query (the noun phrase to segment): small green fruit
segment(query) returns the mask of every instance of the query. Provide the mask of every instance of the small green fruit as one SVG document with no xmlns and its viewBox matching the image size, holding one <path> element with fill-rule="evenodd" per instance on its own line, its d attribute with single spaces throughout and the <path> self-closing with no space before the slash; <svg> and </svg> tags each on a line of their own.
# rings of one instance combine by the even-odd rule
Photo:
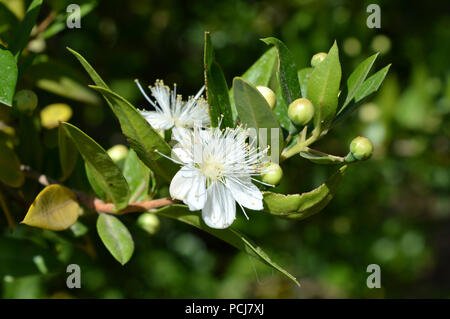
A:
<svg viewBox="0 0 450 319">
<path fill-rule="evenodd" d="M 270 88 L 263 86 L 257 86 L 256 88 L 264 97 L 271 109 L 273 110 L 276 104 L 276 98 L 275 94 Z"/>
<path fill-rule="evenodd" d="M 303 98 L 300 98 L 295 100 L 289 105 L 288 110 L 288 116 L 295 124 L 300 125 L 305 125 L 309 123 L 314 116 L 314 107 L 312 103 L 307 99 Z"/>
<path fill-rule="evenodd" d="M 38 103 L 38 99 L 36 95 L 33 91 L 29 90 L 20 90 L 15 94 L 13 103 L 20 112 L 30 113 L 37 107 Z"/>
<path fill-rule="evenodd" d="M 350 151 L 354 158 L 358 160 L 365 160 L 369 158 L 372 154 L 373 150 L 373 145 L 369 139 L 368 138 L 359 136 L 353 139 L 350 145 Z"/>
<path fill-rule="evenodd" d="M 311 65 L 312 67 L 316 67 L 319 64 L 327 57 L 327 53 L 323 52 L 321 52 L 314 55 L 311 60 Z"/>
<path fill-rule="evenodd" d="M 278 164 L 271 162 L 264 168 L 264 172 L 265 172 L 262 176 L 261 180 L 265 183 L 272 185 L 278 185 L 283 177 L 283 173 L 282 169 Z"/>
<path fill-rule="evenodd" d="M 148 234 L 153 235 L 157 233 L 160 227 L 160 223 L 159 219 L 155 214 L 149 213 L 142 213 L 137 220 L 137 225 L 142 229 L 148 233 Z"/>
</svg>

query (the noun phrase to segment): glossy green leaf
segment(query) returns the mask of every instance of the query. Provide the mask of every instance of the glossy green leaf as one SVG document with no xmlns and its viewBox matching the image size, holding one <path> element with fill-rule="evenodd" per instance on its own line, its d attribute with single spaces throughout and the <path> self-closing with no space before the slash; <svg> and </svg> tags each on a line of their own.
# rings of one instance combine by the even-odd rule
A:
<svg viewBox="0 0 450 319">
<path fill-rule="evenodd" d="M 149 170 L 139 159 L 134 150 L 130 150 L 125 160 L 123 167 L 123 173 L 128 183 L 130 190 L 130 202 L 132 203 L 141 201 L 146 199 L 149 187 L 150 174 Z"/>
<path fill-rule="evenodd" d="M 347 95 L 345 100 L 341 108 L 338 113 L 338 114 L 342 112 L 345 108 L 351 101 L 360 88 L 366 78 L 376 59 L 378 55 L 378 53 L 368 58 L 358 65 L 356 69 L 352 73 L 349 77 L 347 81 Z"/>
<path fill-rule="evenodd" d="M 365 101 L 370 95 L 378 90 L 382 83 L 390 68 L 391 64 L 390 64 L 385 67 L 374 74 L 366 80 L 365 80 L 356 93 L 354 102 L 349 104 L 346 108 L 339 112 L 335 119 L 332 121 L 332 127 L 341 122 L 349 116 L 354 111 L 361 105 L 365 102 Z"/>
<path fill-rule="evenodd" d="M 302 151 L 300 152 L 300 156 L 311 161 L 312 162 L 318 164 L 326 165 L 327 164 L 341 164 L 344 162 L 344 158 L 337 156 L 332 155 L 323 153 L 315 150 L 310 149 L 307 151 Z"/>
<path fill-rule="evenodd" d="M 128 185 L 118 166 L 114 163 L 103 148 L 90 137 L 76 127 L 68 123 L 61 123 L 67 134 L 73 141 L 84 160 L 88 165 L 93 177 L 108 197 L 111 198 L 117 211 L 127 206 L 129 198 L 129 190 Z"/>
<path fill-rule="evenodd" d="M 306 98 L 307 96 L 307 87 L 308 81 L 310 77 L 313 70 L 313 68 L 305 68 L 298 71 L 298 76 L 301 89 L 301 93 L 302 97 Z"/>
<path fill-rule="evenodd" d="M 262 39 L 265 43 L 273 45 L 277 48 L 278 56 L 278 68 L 277 72 L 279 81 L 279 84 L 281 88 L 283 97 L 288 106 L 293 101 L 301 97 L 301 90 L 298 77 L 297 70 L 294 60 L 290 52 L 283 42 L 275 38 L 271 37 L 269 38 Z"/>
<path fill-rule="evenodd" d="M 11 52 L 7 50 L 0 47 L 0 102 L 9 106 L 12 106 L 18 75 L 18 70 L 15 59 Z"/>
<path fill-rule="evenodd" d="M 113 92 L 103 88 L 94 86 L 89 86 L 99 92 L 111 103 L 112 107 L 116 109 L 117 113 L 116 115 L 119 119 L 123 133 L 128 139 L 130 146 L 134 149 L 141 160 L 153 171 L 159 176 L 169 181 L 175 174 L 178 168 L 173 162 L 159 154 L 160 153 L 170 156 L 171 152 L 171 148 L 164 140 L 148 123 L 136 109 L 126 100 Z"/>
<path fill-rule="evenodd" d="M 27 11 L 24 18 L 21 22 L 13 38 L 13 40 L 9 47 L 14 56 L 17 61 L 22 51 L 25 47 L 28 42 L 31 32 L 36 22 L 42 4 L 42 0 L 33 0 L 27 9 Z"/>
<path fill-rule="evenodd" d="M 97 86 L 92 88 L 100 92 L 104 97 L 119 121 L 121 126 L 122 131 L 127 138 L 130 144 L 144 164 L 150 168 L 154 173 L 168 181 L 170 181 L 172 177 L 178 169 L 176 165 L 159 154 L 158 152 L 170 157 L 171 148 L 157 132 L 153 129 L 136 109 L 126 100 L 120 96 L 110 91 L 108 87 L 104 81 L 86 60 L 78 53 L 68 48 L 68 49 L 80 62 Z"/>
<path fill-rule="evenodd" d="M 71 174 L 75 168 L 77 162 L 78 156 L 78 152 L 76 147 L 72 140 L 68 137 L 62 125 L 60 125 L 58 129 L 58 142 L 59 156 L 60 164 L 62 172 L 62 177 L 59 179 L 62 181 L 66 180 Z"/>
<path fill-rule="evenodd" d="M 272 144 L 272 129 L 277 129 L 277 136 L 273 136 L 274 140 L 278 138 L 279 144 L 279 151 L 281 152 L 283 145 L 283 136 L 277 120 L 263 96 L 255 87 L 245 80 L 241 78 L 235 78 L 233 82 L 235 102 L 239 117 L 241 122 L 245 124 L 249 128 L 255 128 L 259 133 L 259 129 L 267 129 L 267 146 L 273 145 Z M 265 145 L 264 140 L 263 143 Z"/>
<path fill-rule="evenodd" d="M 22 223 L 31 226 L 55 231 L 59 231 L 67 229 L 73 225 L 78 219 L 80 211 L 80 207 L 78 203 L 77 198 L 73 191 L 66 187 L 58 184 L 51 184 L 53 185 L 46 186 L 37 196 L 30 207 Z"/>
<path fill-rule="evenodd" d="M 24 182 L 24 175 L 20 168 L 20 162 L 13 149 L 9 148 L 4 139 L 0 139 L 0 181 L 9 186 L 14 187 L 20 187 Z"/>
<path fill-rule="evenodd" d="M 247 70 L 241 77 L 246 80 L 250 83 L 255 86 L 264 86 L 268 87 L 271 79 L 273 75 L 276 71 L 277 61 L 277 51 L 275 47 L 273 47 L 268 50 Z M 235 112 L 234 91 L 233 86 L 230 90 L 229 95 L 232 108 Z M 237 114 L 233 114 L 235 120 Z"/>
<path fill-rule="evenodd" d="M 214 229 L 209 227 L 202 221 L 201 216 L 198 212 L 189 211 L 185 205 L 174 205 L 165 207 L 154 212 L 157 213 L 156 214 L 178 220 L 185 223 L 200 229 L 218 238 L 243 251 L 256 258 L 277 270 L 297 284 L 300 285 L 294 276 L 293 276 L 284 269 L 270 259 L 270 257 L 259 247 L 253 243 L 241 233 L 231 227 L 226 229 Z"/>
<path fill-rule="evenodd" d="M 101 213 L 97 220 L 97 231 L 101 239 L 105 246 L 114 258 L 124 266 L 130 259 L 134 251 L 134 242 L 130 233 L 124 224 L 117 218 L 111 215 Z"/>
<path fill-rule="evenodd" d="M 84 162 L 84 166 L 86 175 L 86 177 L 95 195 L 100 199 L 105 202 L 109 202 L 113 200 L 109 194 L 108 194 L 97 180 L 93 171 L 92 164 L 91 166 L 88 162 Z"/>
<path fill-rule="evenodd" d="M 307 88 L 307 97 L 313 104 L 315 109 L 314 124 L 316 128 L 320 126 L 322 131 L 326 129 L 333 119 L 336 112 L 338 101 L 338 96 L 341 77 L 341 68 L 339 60 L 338 49 L 336 42 L 335 41 L 326 58 L 318 65 L 314 68 L 308 81 Z"/>
<path fill-rule="evenodd" d="M 364 82 L 358 90 L 355 95 L 355 102 L 357 102 L 377 91 L 381 85 L 390 68 L 391 64 L 388 65 L 371 76 L 365 81 Z"/>
<path fill-rule="evenodd" d="M 301 194 L 293 194 L 287 195 L 269 192 L 264 192 L 264 211 L 273 215 L 289 219 L 301 220 L 321 211 L 331 200 L 336 192 L 341 181 L 345 173 L 347 167 L 345 164 L 323 184 L 309 192 Z"/>
<path fill-rule="evenodd" d="M 217 127 L 221 119 L 221 127 L 234 127 L 233 114 L 228 93 L 228 88 L 225 77 L 222 70 L 215 60 L 214 51 L 211 40 L 210 32 L 205 32 L 204 57 L 204 64 L 207 98 L 209 106 L 209 112 L 212 126 Z"/>
</svg>

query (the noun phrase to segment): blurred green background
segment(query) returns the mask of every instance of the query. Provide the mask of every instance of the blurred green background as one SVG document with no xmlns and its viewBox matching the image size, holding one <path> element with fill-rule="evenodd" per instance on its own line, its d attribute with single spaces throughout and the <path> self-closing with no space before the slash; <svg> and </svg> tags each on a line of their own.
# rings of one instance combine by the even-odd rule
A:
<svg viewBox="0 0 450 319">
<path fill-rule="evenodd" d="M 339 125 L 317 144 L 317 149 L 344 156 L 353 137 L 360 135 L 369 137 L 374 142 L 375 152 L 371 160 L 350 168 L 334 200 L 320 213 L 304 221 L 292 222 L 254 213 L 247 222 L 240 213 L 237 225 L 301 282 L 300 288 L 262 264 L 209 235 L 171 220 L 161 219 L 159 232 L 151 236 L 136 225 L 137 214 L 121 218 L 132 232 L 136 245 L 135 255 L 125 267 L 118 264 L 104 248 L 95 231 L 95 218 L 85 220 L 90 229 L 87 236 L 75 239 L 68 234 L 40 230 L 20 225 L 11 233 L 4 218 L 0 215 L 0 295 L 4 298 L 44 298 L 51 297 L 106 298 L 375 298 L 450 297 L 450 156 L 449 123 L 450 101 L 450 3 L 446 1 L 377 1 L 381 8 L 381 29 L 368 29 L 366 7 L 374 1 L 287 1 L 172 1 L 110 0 L 98 2 L 96 7 L 82 19 L 80 29 L 66 29 L 51 37 L 36 37 L 28 46 L 26 54 L 39 56 L 24 76 L 23 88 L 32 88 L 39 95 L 39 110 L 50 103 L 68 103 L 73 111 L 72 121 L 107 149 L 119 143 L 126 143 L 117 121 L 100 97 L 83 87 L 75 92 L 75 100 L 49 92 L 49 84 L 35 79 L 47 69 L 58 69 L 63 74 L 72 74 L 84 86 L 90 83 L 78 63 L 66 50 L 68 46 L 83 54 L 114 90 L 141 108 L 149 107 L 132 81 L 137 78 L 146 85 L 162 78 L 167 84 L 175 83 L 183 95 L 195 94 L 203 83 L 203 31 L 211 31 L 217 58 L 230 84 L 234 76 L 240 75 L 268 48 L 259 38 L 274 36 L 284 41 L 294 55 L 298 68 L 308 67 L 311 56 L 320 51 L 327 51 L 334 40 L 338 40 L 344 80 L 362 60 L 375 52 L 380 52 L 375 70 L 391 62 L 392 67 L 380 91 L 345 122 Z M 320 184 L 333 172 L 333 168 L 315 165 L 298 156 L 290 159 L 284 168 L 285 176 L 291 177 L 278 187 L 281 192 L 305 192 Z M 42 148 L 28 152 L 30 161 L 50 176 L 58 176 L 57 129 L 40 131 Z M 37 20 L 41 23 L 54 12 L 64 12 L 67 5 L 75 2 L 89 6 L 94 1 L 46 1 Z M 82 289 L 66 289 L 66 264 L 78 263 L 82 270 Z M 366 285 L 368 264 L 380 264 L 382 289 L 369 289 Z M 20 18 L 29 1 L 0 0 L 0 7 L 5 4 Z M 17 222 L 23 218 L 27 209 L 11 203 Z M 0 39 L 7 37 L 9 30 L 2 27 L 7 19 L 0 15 Z M 82 189 L 85 178 L 80 174 L 71 178 L 72 183 Z M 8 17 L 12 23 L 18 18 Z"/>
</svg>

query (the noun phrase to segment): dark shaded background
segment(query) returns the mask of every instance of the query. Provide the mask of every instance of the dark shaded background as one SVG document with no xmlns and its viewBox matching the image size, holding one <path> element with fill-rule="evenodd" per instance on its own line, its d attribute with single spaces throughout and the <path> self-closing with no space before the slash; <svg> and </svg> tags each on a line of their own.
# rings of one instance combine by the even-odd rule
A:
<svg viewBox="0 0 450 319">
<path fill-rule="evenodd" d="M 373 158 L 350 169 L 336 197 L 323 212 L 304 221 L 292 222 L 254 213 L 249 222 L 239 216 L 238 226 L 258 243 L 300 280 L 302 287 L 297 287 L 277 273 L 224 243 L 194 229 L 166 219 L 161 219 L 161 230 L 152 237 L 136 226 L 136 215 L 123 218 L 133 235 L 136 245 L 135 256 L 122 268 L 105 250 L 95 232 L 95 218 L 86 222 L 91 228 L 89 242 L 65 240 L 63 235 L 22 226 L 16 228 L 14 238 L 39 236 L 62 264 L 77 263 L 82 267 L 82 290 L 67 290 L 65 268 L 60 266 L 44 274 L 12 275 L 14 264 L 1 277 L 0 287 L 4 298 L 80 297 L 97 298 L 154 298 L 159 297 L 210 298 L 291 298 L 330 297 L 373 298 L 450 297 L 450 172 L 449 168 L 450 54 L 450 7 L 448 1 L 376 1 L 381 7 L 381 29 L 366 28 L 366 6 L 374 1 L 165 1 L 100 1 L 97 8 L 83 19 L 81 29 L 66 30 L 45 41 L 45 47 L 39 51 L 79 73 L 84 84 L 90 84 L 78 63 L 64 48 L 68 45 L 85 56 L 113 89 L 141 108 L 148 107 L 132 80 L 138 78 L 147 85 L 160 78 L 169 84 L 176 83 L 183 96 L 195 94 L 203 82 L 203 31 L 211 31 L 217 59 L 225 72 L 228 82 L 245 71 L 268 47 L 259 38 L 274 36 L 283 40 L 291 50 L 299 68 L 307 67 L 312 55 L 320 51 L 327 51 L 335 39 L 339 44 L 344 80 L 364 58 L 377 51 L 381 53 L 375 65 L 376 70 L 391 62 L 392 67 L 380 91 L 357 112 L 318 143 L 317 148 L 334 154 L 345 155 L 352 137 L 363 135 L 369 137 L 376 147 Z M 106 148 L 125 142 L 117 122 L 105 103 L 80 103 L 36 88 L 41 106 L 62 101 L 71 105 L 74 113 L 72 121 Z M 296 156 L 284 168 L 286 178 L 278 189 L 287 192 L 304 192 L 321 183 L 333 172 L 333 168 L 314 165 Z M 54 131 L 42 132 L 45 141 L 42 163 L 43 172 L 56 176 L 58 163 Z M 381 266 L 382 289 L 368 289 L 366 267 L 373 263 Z M 2 240 L 0 257 L 25 252 L 23 245 Z M 54 1 L 47 1 L 40 15 L 40 22 L 53 10 L 58 10 L 75 1 Z M 70 179 L 74 184 L 83 185 L 83 176 Z M 32 88 L 35 84 L 31 77 L 28 84 Z M 11 238 L 5 226 L 3 233 Z"/>
</svg>

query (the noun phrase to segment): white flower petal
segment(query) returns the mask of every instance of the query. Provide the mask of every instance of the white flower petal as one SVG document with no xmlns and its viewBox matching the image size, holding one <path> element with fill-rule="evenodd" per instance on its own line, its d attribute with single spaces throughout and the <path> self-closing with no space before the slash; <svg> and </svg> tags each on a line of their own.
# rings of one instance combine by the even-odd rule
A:
<svg viewBox="0 0 450 319">
<path fill-rule="evenodd" d="M 226 181 L 226 185 L 237 202 L 244 207 L 254 210 L 263 210 L 263 196 L 260 190 L 251 182 L 250 178 L 246 178 L 232 179 L 228 178 Z"/>
<path fill-rule="evenodd" d="M 151 126 L 156 130 L 167 130 L 173 127 L 174 123 L 173 119 L 168 118 L 165 114 L 157 111 L 143 111 L 141 110 L 139 111 Z"/>
<path fill-rule="evenodd" d="M 172 198 L 178 199 L 183 201 L 187 205 L 191 211 L 198 210 L 202 209 L 205 205 L 207 192 L 206 191 L 205 178 L 199 174 L 196 170 L 190 168 L 182 167 L 173 178 L 171 182 L 169 191 Z"/>
<path fill-rule="evenodd" d="M 205 222 L 209 227 L 218 229 L 222 229 L 226 228 L 230 226 L 234 220 L 236 216 L 236 207 L 234 198 L 230 192 L 220 181 L 216 181 L 208 188 L 207 195 L 207 200 L 203 209 L 202 210 L 202 217 Z"/>
</svg>

